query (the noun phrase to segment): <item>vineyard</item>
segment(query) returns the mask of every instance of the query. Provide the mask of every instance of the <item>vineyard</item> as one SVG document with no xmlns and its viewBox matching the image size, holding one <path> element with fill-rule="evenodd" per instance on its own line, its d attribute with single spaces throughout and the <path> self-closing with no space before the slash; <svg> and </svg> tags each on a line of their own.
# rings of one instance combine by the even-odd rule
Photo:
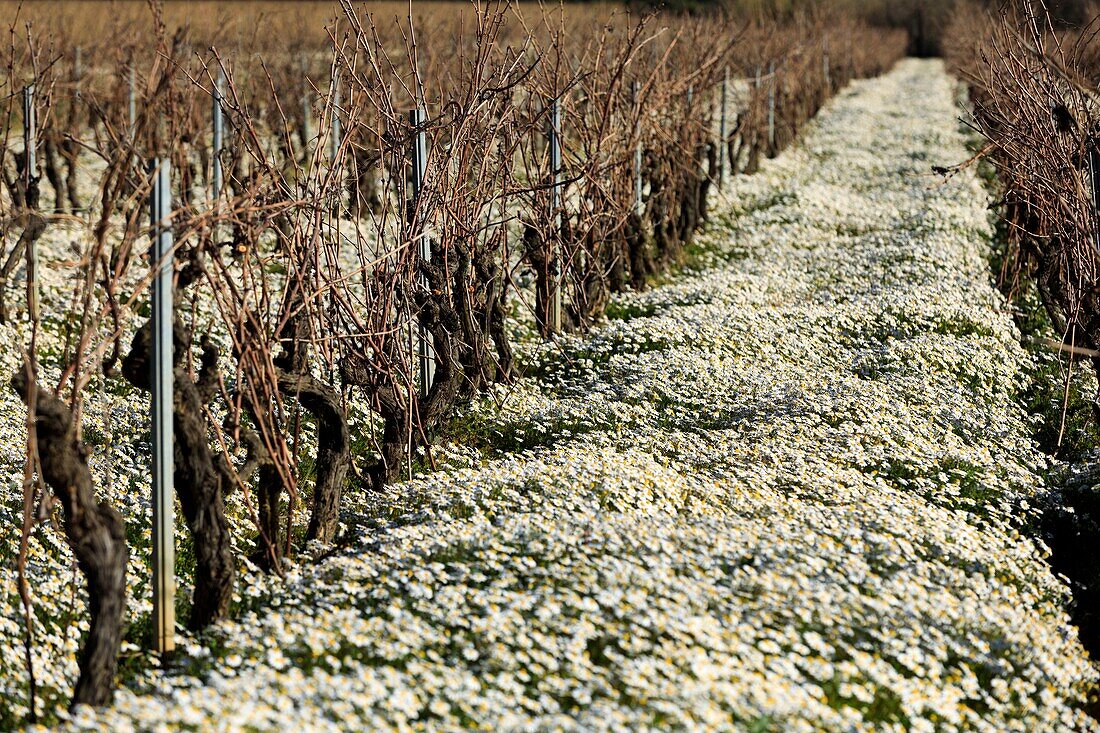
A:
<svg viewBox="0 0 1100 733">
<path fill-rule="evenodd" d="M 959 4 L 934 25 L 943 59 L 902 58 L 926 32 L 877 26 L 846 3 L 798 10 L 677 13 L 608 4 L 183 2 L 6 2 L 0 152 L 0 378 L 1 514 L 0 728 L 96 730 L 427 730 L 1072 731 L 1097 729 L 1100 575 L 1091 559 L 1100 536 L 1094 474 L 1100 334 L 1100 89 L 1100 52 L 1093 30 L 1059 6 Z"/>
</svg>

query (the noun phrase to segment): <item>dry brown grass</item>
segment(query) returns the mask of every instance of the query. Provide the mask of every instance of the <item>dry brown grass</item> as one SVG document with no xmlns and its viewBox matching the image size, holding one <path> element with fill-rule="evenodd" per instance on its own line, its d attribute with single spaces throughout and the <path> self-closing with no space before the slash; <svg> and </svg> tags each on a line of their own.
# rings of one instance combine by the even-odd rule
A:
<svg viewBox="0 0 1100 733">
<path fill-rule="evenodd" d="M 217 46 L 231 51 L 262 52 L 298 48 L 326 49 L 330 45 L 327 29 L 346 27 L 339 3 L 323 0 L 313 2 L 229 0 L 190 0 L 163 3 L 163 20 L 170 36 L 182 30 L 197 47 Z M 155 29 L 154 17 L 147 2 L 139 0 L 43 0 L 27 3 L 14 0 L 0 0 L 0 17 L 6 26 L 16 19 L 33 23 L 38 32 L 52 34 L 64 45 L 78 45 L 90 49 L 105 47 L 127 47 L 150 35 Z M 425 2 L 418 0 L 411 5 L 413 22 L 420 28 L 453 31 L 471 26 L 475 14 L 470 4 L 461 2 Z M 569 22 L 598 23 L 626 12 L 620 3 L 587 3 L 564 6 Z M 354 4 L 357 11 L 369 13 L 380 27 L 394 26 L 398 20 L 407 22 L 411 3 L 385 1 Z M 538 3 L 516 3 L 513 9 L 516 15 L 540 23 L 543 14 Z M 518 34 L 521 30 L 518 16 L 510 29 Z"/>
</svg>

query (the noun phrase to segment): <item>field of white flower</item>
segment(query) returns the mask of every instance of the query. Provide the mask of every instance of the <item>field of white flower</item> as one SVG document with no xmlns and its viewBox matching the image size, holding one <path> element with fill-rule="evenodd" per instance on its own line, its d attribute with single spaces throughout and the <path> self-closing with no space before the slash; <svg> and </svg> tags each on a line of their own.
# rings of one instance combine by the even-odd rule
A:
<svg viewBox="0 0 1100 733">
<path fill-rule="evenodd" d="M 66 715 L 70 727 L 92 730 L 431 730 L 1062 731 L 1095 727 L 1078 709 L 1098 678 L 1064 609 L 1068 592 L 1044 562 L 1045 549 L 1019 529 L 1043 495 L 1045 462 L 1017 399 L 1028 357 L 989 278 L 987 195 L 969 171 L 945 181 L 929 169 L 967 158 L 950 81 L 938 62 L 908 60 L 884 78 L 855 83 L 830 103 L 799 146 L 728 187 L 704 239 L 705 269 L 615 302 L 606 327 L 528 352 L 530 378 L 490 396 L 460 421 L 467 440 L 441 449 L 444 468 L 378 496 L 352 499 L 349 547 L 276 583 L 249 575 L 236 619 L 187 644 L 171 669 L 149 671 L 135 649 L 114 708 Z M 139 400 L 107 393 L 87 417 L 97 476 L 130 521 L 132 614 L 148 614 L 144 410 Z M 42 527 L 34 535 L 30 572 L 38 608 L 36 668 L 42 683 L 63 698 L 75 672 L 80 596 L 60 535 Z M 26 698 L 21 613 L 14 581 L 22 476 L 22 404 L 0 390 L 0 438 L 4 464 L 3 614 L 0 618 L 0 690 L 7 720 L 19 719 Z M 16 357 L 6 354 L 0 368 L 12 372 Z"/>
</svg>

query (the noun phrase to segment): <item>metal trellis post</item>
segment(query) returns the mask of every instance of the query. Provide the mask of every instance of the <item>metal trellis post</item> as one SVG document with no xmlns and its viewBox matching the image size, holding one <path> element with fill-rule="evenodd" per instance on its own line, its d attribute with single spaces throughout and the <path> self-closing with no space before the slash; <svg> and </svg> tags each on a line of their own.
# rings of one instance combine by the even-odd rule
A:
<svg viewBox="0 0 1100 733">
<path fill-rule="evenodd" d="M 26 188 L 29 189 L 34 179 L 34 172 L 37 166 L 36 153 L 37 123 L 35 101 L 35 85 L 31 84 L 24 87 L 23 94 L 23 107 L 25 168 L 24 173 Z"/>
<path fill-rule="evenodd" d="M 550 99 L 550 118 L 547 132 L 549 140 L 549 158 L 551 182 L 550 197 L 550 219 L 552 226 L 550 249 L 550 281 L 548 327 L 549 333 L 558 333 L 561 329 L 561 320 L 562 300 L 561 291 L 562 265 L 561 261 L 562 251 L 561 177 L 562 159 L 561 136 L 561 113 L 560 98 Z"/>
<path fill-rule="evenodd" d="M 128 102 L 129 124 L 132 135 L 136 122 L 136 109 L 135 86 L 135 74 L 132 65 L 128 75 Z"/>
<path fill-rule="evenodd" d="M 1095 142 L 1089 145 L 1088 160 L 1088 166 L 1091 200 L 1094 217 L 1094 246 L 1100 255 L 1100 149 Z"/>
<path fill-rule="evenodd" d="M 224 72 L 219 70 L 218 78 L 214 86 L 212 95 L 212 197 L 216 205 L 221 193 L 223 180 L 222 162 L 220 156 L 223 144 L 223 112 L 222 105 L 224 81 L 225 81 Z"/>
<path fill-rule="evenodd" d="M 724 71 L 720 94 L 719 129 L 718 157 L 717 161 L 718 169 L 718 182 L 720 186 L 724 183 L 726 168 L 726 160 L 728 148 L 727 143 L 727 111 L 728 97 L 729 67 L 727 66 Z"/>
<path fill-rule="evenodd" d="M 775 62 L 769 64 L 768 78 L 769 76 L 768 93 L 768 113 L 767 122 L 769 154 L 774 156 L 776 144 L 776 89 Z"/>
<path fill-rule="evenodd" d="M 414 216 L 418 207 L 425 180 L 427 159 L 426 112 L 419 107 L 409 111 L 409 123 L 415 133 L 411 154 L 411 199 L 409 203 L 410 217 Z M 431 336 L 424 326 L 420 325 L 418 331 L 418 348 L 419 372 L 423 394 L 427 394 L 434 380 L 435 364 L 435 356 L 431 341 Z M 422 221 L 413 229 L 418 237 L 418 252 L 422 262 L 431 263 L 431 241 Z M 430 285 L 425 275 L 421 274 L 419 283 L 427 289 Z"/>
<path fill-rule="evenodd" d="M 23 96 L 24 147 L 25 165 L 24 176 L 26 203 L 28 207 L 33 205 L 32 196 L 32 189 L 36 184 L 37 160 L 36 156 L 37 134 L 37 117 L 35 101 L 35 84 L 24 86 Z M 39 317 L 38 254 L 35 238 L 31 237 L 27 240 L 25 256 L 26 260 L 26 279 L 28 312 L 31 319 L 37 321 Z"/>
<path fill-rule="evenodd" d="M 300 57 L 299 61 L 302 77 L 303 90 L 301 99 L 303 120 L 302 125 L 302 132 L 304 136 L 303 145 L 308 145 L 307 141 L 312 138 L 311 123 L 310 125 L 313 112 L 312 97 L 312 92 L 307 73 L 307 65 L 304 57 Z"/>
<path fill-rule="evenodd" d="M 158 158 L 153 171 L 154 181 L 150 202 L 150 210 L 153 233 L 151 260 L 153 271 L 151 305 L 152 342 L 151 347 L 151 363 L 152 485 L 153 644 L 155 652 L 164 653 L 174 650 L 175 602 L 174 555 L 173 364 L 173 235 L 169 219 L 171 211 L 170 162 Z"/>
<path fill-rule="evenodd" d="M 79 45 L 75 47 L 74 56 L 73 72 L 74 88 L 74 96 L 78 101 L 81 97 L 80 83 L 83 76 L 82 49 Z"/>
<path fill-rule="evenodd" d="M 638 108 L 636 112 L 638 119 L 637 140 L 634 153 L 634 201 L 636 213 L 641 216 L 643 212 L 643 178 L 642 174 L 643 162 L 643 148 L 641 130 L 640 87 L 639 82 L 635 80 L 631 84 L 632 104 Z"/>
<path fill-rule="evenodd" d="M 339 114 L 340 100 L 339 78 L 337 76 L 333 81 L 331 119 L 330 162 L 335 167 L 341 144 L 341 130 Z"/>
</svg>

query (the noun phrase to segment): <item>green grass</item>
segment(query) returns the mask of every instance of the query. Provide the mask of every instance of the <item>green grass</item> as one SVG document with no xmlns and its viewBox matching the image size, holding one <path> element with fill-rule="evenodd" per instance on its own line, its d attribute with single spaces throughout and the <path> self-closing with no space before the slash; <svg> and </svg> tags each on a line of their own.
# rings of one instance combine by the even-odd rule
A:
<svg viewBox="0 0 1100 733">
<path fill-rule="evenodd" d="M 1100 446 L 1100 428 L 1096 416 L 1096 404 L 1093 398 L 1095 380 L 1087 361 L 1080 358 L 1068 359 L 1047 345 L 1048 340 L 1061 341 L 1062 335 L 1056 333 L 1044 308 L 1034 281 L 1026 278 L 1015 291 L 999 288 L 1009 298 L 1015 323 L 1021 334 L 1023 347 L 1032 357 L 1026 378 L 1015 396 L 1029 414 L 1039 418 L 1035 423 L 1033 436 L 1042 451 L 1052 456 L 1072 462 L 1081 460 L 1089 452 Z M 994 273 L 1000 272 L 1007 253 L 1007 232 L 1001 223 L 992 246 L 991 267 Z M 1067 364 L 1070 368 L 1068 383 L 1066 373 Z"/>
</svg>

